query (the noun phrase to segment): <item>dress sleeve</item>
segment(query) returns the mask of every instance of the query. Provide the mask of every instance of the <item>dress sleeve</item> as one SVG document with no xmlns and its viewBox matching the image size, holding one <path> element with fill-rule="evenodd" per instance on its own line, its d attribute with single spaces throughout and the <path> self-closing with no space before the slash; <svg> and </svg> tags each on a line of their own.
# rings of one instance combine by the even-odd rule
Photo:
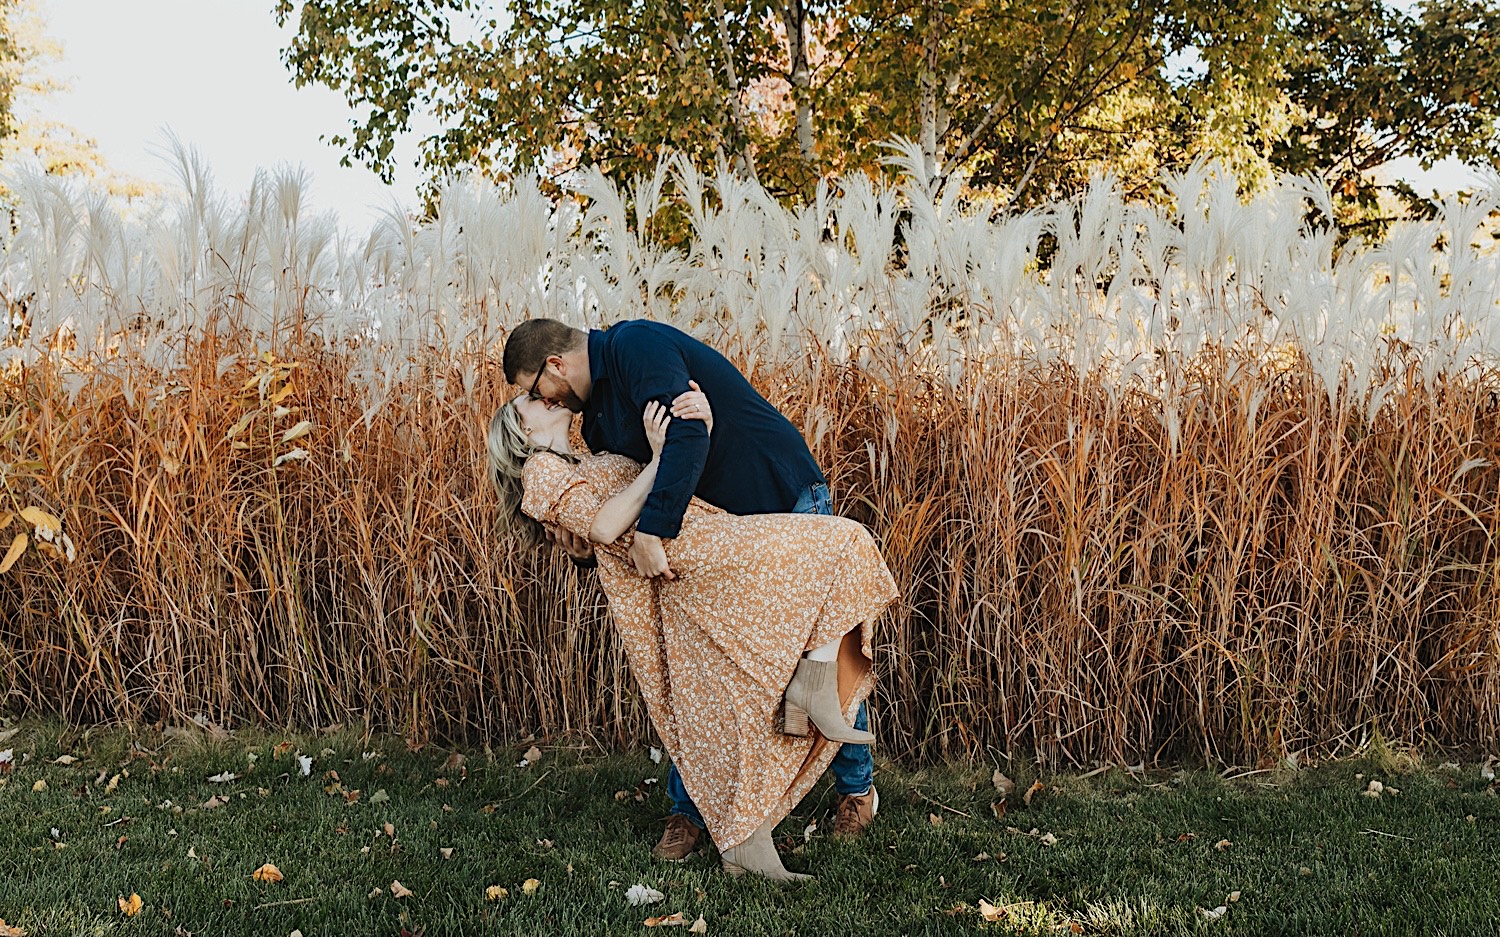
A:
<svg viewBox="0 0 1500 937">
<path fill-rule="evenodd" d="M 522 476 L 523 485 L 522 512 L 541 523 L 564 528 L 586 539 L 602 503 L 598 490 L 574 464 L 552 453 L 538 453 L 526 462 Z"/>
</svg>

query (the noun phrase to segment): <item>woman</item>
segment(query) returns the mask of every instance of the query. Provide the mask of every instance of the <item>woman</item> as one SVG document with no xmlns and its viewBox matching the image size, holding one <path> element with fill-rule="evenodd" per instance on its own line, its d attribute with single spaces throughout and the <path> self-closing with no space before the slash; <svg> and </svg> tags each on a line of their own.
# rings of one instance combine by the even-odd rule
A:
<svg viewBox="0 0 1500 937">
<path fill-rule="evenodd" d="M 632 529 L 653 486 L 671 415 L 653 402 L 642 415 L 653 458 L 645 467 L 619 455 L 577 456 L 568 441 L 572 412 L 523 394 L 501 407 L 490 423 L 487 438 L 491 478 L 500 497 L 502 518 L 531 544 L 540 542 L 545 528 L 564 528 L 595 543 L 600 581 L 651 719 L 719 849 L 725 870 L 735 875 L 751 872 L 784 882 L 809 877 L 785 870 L 770 838 L 774 827 L 808 791 L 835 756 L 839 741 L 868 743 L 874 738 L 846 725 L 872 687 L 871 622 L 898 596 L 892 579 L 867 529 L 845 518 L 803 514 L 732 515 L 697 499 L 691 501 L 678 536 L 666 545 L 675 579 L 642 580 L 627 556 Z"/>
</svg>

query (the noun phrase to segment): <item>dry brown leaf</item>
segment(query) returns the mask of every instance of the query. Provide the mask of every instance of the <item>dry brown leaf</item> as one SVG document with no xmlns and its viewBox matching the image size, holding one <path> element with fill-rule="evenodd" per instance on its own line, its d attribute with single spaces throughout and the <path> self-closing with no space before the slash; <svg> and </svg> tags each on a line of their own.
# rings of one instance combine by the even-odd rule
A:
<svg viewBox="0 0 1500 937">
<path fill-rule="evenodd" d="M 929 813 L 929 823 L 934 827 L 943 825 L 943 818 L 935 813 Z"/>
<path fill-rule="evenodd" d="M 700 915 L 689 928 L 689 933 L 700 934 L 707 934 L 707 921 Z"/>
<path fill-rule="evenodd" d="M 677 912 L 670 915 L 658 917 L 652 917 L 648 918 L 643 922 L 645 927 L 678 926 L 683 926 L 687 923 L 684 918 L 682 912 Z"/>
<path fill-rule="evenodd" d="M 454 752 L 448 757 L 443 764 L 440 770 L 445 773 L 447 773 L 463 769 L 466 762 L 466 756 L 460 753 Z"/>
<path fill-rule="evenodd" d="M 132 893 L 128 899 L 123 897 L 116 897 L 120 911 L 127 917 L 132 917 L 139 913 L 143 907 L 143 902 L 138 894 Z"/>
<path fill-rule="evenodd" d="M 485 893 L 485 897 L 487 901 L 494 901 L 503 899 L 508 897 L 509 891 L 505 888 L 497 885 L 487 886 Z"/>
<path fill-rule="evenodd" d="M 1039 780 L 1033 783 L 1028 789 L 1023 796 L 1023 800 L 1026 805 L 1030 806 L 1035 795 L 1045 790 L 1045 785 Z"/>
<path fill-rule="evenodd" d="M 530 764 L 535 764 L 540 761 L 543 756 L 542 752 L 537 746 L 532 745 L 523 756 Z"/>
<path fill-rule="evenodd" d="M 382 889 L 378 887 L 376 887 L 367 894 L 367 899 L 373 900 L 380 897 L 384 893 Z"/>
<path fill-rule="evenodd" d="M 444 860 L 451 860 L 454 850 L 452 847 L 440 847 L 439 850 L 440 854 Z"/>
<path fill-rule="evenodd" d="M 4 557 L 0 562 L 0 574 L 8 572 L 24 552 L 29 542 L 29 537 L 27 533 L 21 532 L 14 537 Z"/>
<path fill-rule="evenodd" d="M 993 773 L 992 780 L 995 789 L 1001 796 L 1002 800 L 1008 797 L 1014 790 L 1016 784 L 997 768 Z"/>
<path fill-rule="evenodd" d="M 1008 914 L 1006 908 L 995 906 L 984 899 L 980 899 L 978 903 L 978 909 L 983 919 L 987 922 L 993 922 L 1001 920 Z"/>
<path fill-rule="evenodd" d="M 62 532 L 62 523 L 58 518 L 46 511 L 36 506 L 30 506 L 20 512 L 21 517 L 36 528 L 50 529 L 55 532 Z"/>
<path fill-rule="evenodd" d="M 280 882 L 284 880 L 283 874 L 274 864 L 266 863 L 252 873 L 252 878 L 257 881 L 272 883 Z"/>
<path fill-rule="evenodd" d="M 1228 849 L 1233 845 L 1231 841 L 1227 839 L 1222 839 L 1216 843 L 1214 848 L 1219 851 L 1224 851 Z"/>
<path fill-rule="evenodd" d="M 228 803 L 227 799 L 216 795 L 209 797 L 209 800 L 204 802 L 201 806 L 202 809 L 215 809 Z"/>
<path fill-rule="evenodd" d="M 27 937 L 27 932 L 18 926 L 11 925 L 7 925 L 3 918 L 0 918 L 0 937 Z"/>
<path fill-rule="evenodd" d="M 991 810 L 996 820 L 1000 820 L 1004 818 L 1007 808 L 1005 800 L 991 802 Z"/>
<path fill-rule="evenodd" d="M 525 895 L 532 895 L 539 889 L 541 882 L 537 879 L 533 878 L 529 878 L 522 884 L 522 890 Z"/>
<path fill-rule="evenodd" d="M 405 898 L 413 896 L 413 892 L 400 883 L 399 880 L 393 880 L 389 887 L 392 897 L 397 898 Z"/>
<path fill-rule="evenodd" d="M 55 759 L 53 763 L 60 765 L 71 765 L 77 762 L 78 758 L 70 754 L 64 754 Z"/>
<path fill-rule="evenodd" d="M 384 822 L 382 828 L 385 835 L 393 839 L 395 838 L 396 834 L 394 826 L 389 822 Z"/>
</svg>

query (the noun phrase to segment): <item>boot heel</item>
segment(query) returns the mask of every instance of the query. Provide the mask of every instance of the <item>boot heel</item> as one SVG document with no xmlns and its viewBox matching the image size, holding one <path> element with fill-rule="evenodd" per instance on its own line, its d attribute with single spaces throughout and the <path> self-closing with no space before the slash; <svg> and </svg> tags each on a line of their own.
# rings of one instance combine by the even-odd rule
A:
<svg viewBox="0 0 1500 937">
<path fill-rule="evenodd" d="M 805 737 L 809 735 L 809 718 L 806 710 L 787 701 L 784 705 L 783 722 L 783 734 L 798 737 Z"/>
<path fill-rule="evenodd" d="M 746 873 L 746 868 L 722 859 L 722 866 L 724 871 L 733 878 L 742 878 Z"/>
</svg>

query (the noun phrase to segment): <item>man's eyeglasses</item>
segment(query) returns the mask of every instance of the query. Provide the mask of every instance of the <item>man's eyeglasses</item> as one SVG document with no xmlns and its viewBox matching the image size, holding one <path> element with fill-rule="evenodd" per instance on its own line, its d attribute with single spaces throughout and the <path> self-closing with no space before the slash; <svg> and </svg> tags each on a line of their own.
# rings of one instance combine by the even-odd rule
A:
<svg viewBox="0 0 1500 937">
<path fill-rule="evenodd" d="M 538 372 L 528 392 L 528 396 L 532 399 L 540 399 L 538 392 L 539 382 L 546 369 L 545 362 L 542 367 Z"/>
</svg>

